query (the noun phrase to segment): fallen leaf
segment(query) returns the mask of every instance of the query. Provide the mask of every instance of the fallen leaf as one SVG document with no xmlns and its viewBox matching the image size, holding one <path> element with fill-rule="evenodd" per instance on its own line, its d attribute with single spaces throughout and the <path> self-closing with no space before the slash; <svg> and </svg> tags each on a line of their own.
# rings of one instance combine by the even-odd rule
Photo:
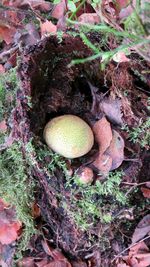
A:
<svg viewBox="0 0 150 267">
<path fill-rule="evenodd" d="M 17 266 L 20 267 L 35 267 L 34 260 L 34 258 L 32 257 L 25 257 L 20 261 L 18 262 Z"/>
<path fill-rule="evenodd" d="M 33 218 L 38 218 L 40 216 L 41 212 L 40 208 L 37 203 L 33 203 L 32 208 L 32 214 Z"/>
<path fill-rule="evenodd" d="M 4 120 L 0 122 L 0 133 L 5 133 L 7 131 L 7 127 L 6 120 Z"/>
<path fill-rule="evenodd" d="M 115 0 L 114 4 L 115 2 L 115 8 L 119 11 L 124 8 L 128 6 L 130 4 L 130 0 Z"/>
<path fill-rule="evenodd" d="M 66 1 L 65 0 L 61 0 L 58 4 L 54 5 L 53 10 L 51 14 L 51 16 L 57 19 L 62 19 L 60 18 L 64 17 L 65 12 L 67 8 L 66 5 Z"/>
<path fill-rule="evenodd" d="M 86 263 L 82 261 L 77 261 L 79 262 L 72 262 L 72 267 L 87 267 L 87 264 Z"/>
<path fill-rule="evenodd" d="M 132 237 L 132 244 L 133 244 L 138 241 L 145 237 L 150 231 L 150 214 L 149 214 L 145 216 L 144 216 L 142 220 L 138 223 L 137 227 L 136 227 Z"/>
<path fill-rule="evenodd" d="M 46 22 L 42 23 L 41 21 L 40 24 L 41 34 L 43 37 L 46 33 L 47 34 L 53 33 L 53 34 L 57 32 L 57 26 L 55 25 L 50 21 L 46 20 Z"/>
<path fill-rule="evenodd" d="M 125 263 L 119 263 L 119 265 L 118 263 L 116 267 L 132 267 L 130 266 Z"/>
<path fill-rule="evenodd" d="M 53 262 L 50 263 L 45 266 L 46 267 L 46 266 L 49 267 L 54 266 L 58 267 L 57 266 L 58 263 L 58 266 L 71 267 L 71 265 L 66 258 L 62 253 L 60 250 L 51 248 L 46 240 L 45 239 L 41 241 L 43 248 L 47 255 L 51 256 L 53 258 Z"/>
<path fill-rule="evenodd" d="M 1 63 L 0 66 L 0 74 L 1 74 L 5 73 L 5 69 L 3 65 Z"/>
<path fill-rule="evenodd" d="M 34 9 L 39 10 L 42 12 L 47 12 L 51 10 L 52 6 L 52 4 L 44 0 L 17 0 L 13 1 L 4 1 L 4 4 L 3 5 L 11 6 L 19 8 L 29 8 L 29 7 Z"/>
<path fill-rule="evenodd" d="M 113 130 L 113 137 L 109 147 L 106 151 L 105 154 L 110 156 L 112 159 L 112 165 L 110 170 L 113 170 L 117 168 L 121 165 L 123 160 L 124 160 L 124 141 L 123 139 L 117 131 Z"/>
<path fill-rule="evenodd" d="M 95 13 L 85 13 L 81 14 L 78 18 L 78 21 L 81 23 L 96 24 L 100 23 L 100 17 Z"/>
<path fill-rule="evenodd" d="M 0 24 L 0 39 L 4 40 L 8 45 L 12 43 L 13 41 L 14 36 L 16 32 L 16 29 L 13 27 Z"/>
<path fill-rule="evenodd" d="M 118 63 L 127 62 L 131 61 L 130 60 L 130 59 L 126 57 L 125 53 L 122 51 L 117 52 L 113 57 L 113 60 Z"/>
<path fill-rule="evenodd" d="M 112 138 L 112 132 L 110 124 L 104 116 L 103 118 L 99 120 L 95 123 L 93 127 L 93 131 L 95 136 L 95 139 L 99 146 L 99 154 L 101 154 L 102 155 L 106 150 L 109 146 L 111 142 Z"/>
<path fill-rule="evenodd" d="M 150 198 L 150 189 L 145 187 L 141 187 L 141 191 L 142 191 L 144 197 L 146 198 Z"/>
<path fill-rule="evenodd" d="M 9 244 L 16 240 L 18 236 L 18 232 L 21 227 L 21 222 L 20 222 L 16 220 L 16 216 L 14 208 L 9 208 L 6 203 L 6 206 L 3 201 L 2 199 L 1 202 L 0 219 L 0 240 L 1 244 Z M 2 208 L 3 206 L 3 210 Z"/>
<path fill-rule="evenodd" d="M 40 35 L 36 27 L 33 23 L 27 23 L 25 27 L 24 32 L 21 31 L 21 32 L 18 31 L 15 36 L 14 38 L 16 43 L 18 42 L 20 43 L 22 47 L 26 47 L 34 45 L 40 40 Z"/>
<path fill-rule="evenodd" d="M 98 169 L 103 175 L 107 176 L 107 175 L 109 172 L 111 168 L 112 164 L 112 158 L 108 155 L 102 154 L 104 155 L 99 154 L 95 161 L 92 163 L 94 167 Z"/>
<path fill-rule="evenodd" d="M 53 262 L 52 262 L 48 264 L 44 265 L 44 267 L 71 267 L 71 265 L 65 262 L 61 261 L 55 261 Z"/>
<path fill-rule="evenodd" d="M 3 267 L 8 267 L 13 266 L 13 260 L 15 252 L 15 247 L 10 245 L 2 245 L 0 242 L 0 266 Z"/>
<path fill-rule="evenodd" d="M 125 259 L 126 259 L 126 260 L 130 267 L 148 267 L 150 264 L 150 255 L 149 250 L 145 243 L 144 242 L 140 242 L 134 246 L 130 248 L 129 255 L 122 258 Z"/>
<path fill-rule="evenodd" d="M 120 11 L 118 15 L 119 19 L 122 20 L 130 16 L 134 10 L 134 9 L 136 6 L 136 0 L 133 0 L 131 1 L 132 5 L 130 4 L 125 7 L 125 5 L 122 9 L 120 5 L 120 7 L 118 11 Z"/>
<path fill-rule="evenodd" d="M 103 111 L 109 120 L 113 123 L 114 123 L 118 125 L 122 125 L 123 123 L 122 119 L 121 104 L 121 100 L 117 98 L 118 99 L 104 98 L 100 103 L 100 107 L 101 111 Z"/>
</svg>

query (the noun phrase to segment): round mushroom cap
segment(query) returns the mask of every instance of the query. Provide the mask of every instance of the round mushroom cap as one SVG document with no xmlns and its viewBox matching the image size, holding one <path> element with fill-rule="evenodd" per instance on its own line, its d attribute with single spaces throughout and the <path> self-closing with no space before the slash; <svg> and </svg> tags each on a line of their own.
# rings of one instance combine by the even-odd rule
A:
<svg viewBox="0 0 150 267">
<path fill-rule="evenodd" d="M 89 125 L 83 120 L 79 117 L 74 115 L 64 115 L 57 117 L 48 122 L 44 130 L 44 137 L 45 141 L 50 148 L 55 152 L 67 158 L 76 158 L 80 157 L 84 155 L 90 151 L 94 143 L 94 138 L 93 133 Z"/>
</svg>

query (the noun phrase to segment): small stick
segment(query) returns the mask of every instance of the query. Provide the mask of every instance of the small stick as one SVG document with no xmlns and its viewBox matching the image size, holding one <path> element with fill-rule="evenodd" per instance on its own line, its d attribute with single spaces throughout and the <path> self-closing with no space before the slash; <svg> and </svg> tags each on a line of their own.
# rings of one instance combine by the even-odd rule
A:
<svg viewBox="0 0 150 267">
<path fill-rule="evenodd" d="M 136 245 L 150 238 L 150 236 L 148 236 L 144 238 L 139 241 L 132 244 L 127 248 L 122 251 L 117 255 L 116 255 L 112 261 L 110 262 L 113 262 L 122 255 L 122 254 L 130 249 Z"/>
</svg>

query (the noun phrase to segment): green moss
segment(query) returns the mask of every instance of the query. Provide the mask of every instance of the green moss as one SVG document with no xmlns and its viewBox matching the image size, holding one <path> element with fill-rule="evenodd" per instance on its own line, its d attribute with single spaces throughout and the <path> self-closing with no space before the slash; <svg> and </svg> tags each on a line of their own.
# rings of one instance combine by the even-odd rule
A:
<svg viewBox="0 0 150 267">
<path fill-rule="evenodd" d="M 83 230 L 88 230 L 89 227 L 93 225 L 93 226 L 99 221 L 102 223 L 110 223 L 114 218 L 115 211 L 119 209 L 120 206 L 125 206 L 128 202 L 126 198 L 123 190 L 120 190 L 120 185 L 122 177 L 122 172 L 119 171 L 109 174 L 106 181 L 102 182 L 98 181 L 93 185 L 82 185 L 78 183 L 78 177 L 74 177 L 68 181 L 66 186 L 70 188 L 71 194 L 69 206 L 63 197 L 62 204 L 66 211 L 75 221 L 79 228 Z M 75 184 L 72 186 L 72 182 Z M 78 195 L 79 197 L 75 197 Z"/>
<path fill-rule="evenodd" d="M 23 226 L 23 231 L 18 246 L 18 251 L 20 254 L 21 250 L 25 250 L 28 244 L 30 237 L 35 233 L 35 229 L 33 219 L 31 213 L 31 206 L 34 200 L 34 183 L 32 178 L 29 178 L 26 172 L 26 166 L 22 156 L 21 149 L 20 145 L 18 143 L 14 143 L 11 147 L 1 153 L 0 160 L 0 167 L 1 171 L 0 182 L 0 197 L 12 205 L 15 206 L 17 214 L 17 218 L 22 222 Z"/>
<path fill-rule="evenodd" d="M 22 251 L 26 249 L 30 238 L 35 232 L 34 222 L 31 213 L 31 206 L 34 200 L 34 184 L 33 179 L 28 176 L 26 169 L 27 169 L 26 164 L 21 151 L 21 145 L 16 142 L 12 146 L 1 152 L 0 157 L 0 167 L 1 171 L 0 182 L 0 197 L 13 206 L 15 206 L 16 210 L 17 218 L 22 222 L 23 226 L 23 230 L 21 235 L 21 239 L 17 243 L 17 251 L 15 257 L 16 258 L 22 257 L 21 256 Z M 6 121 L 8 120 L 12 110 L 15 106 L 16 102 L 16 93 L 19 87 L 19 81 L 17 75 L 16 68 L 9 70 L 5 75 L 0 75 L 0 121 L 5 119 Z M 0 142 L 2 145 L 9 134 L 9 130 L 5 133 L 0 133 Z"/>
<path fill-rule="evenodd" d="M 9 70 L 5 75 L 0 74 L 0 121 L 7 117 L 8 113 L 10 113 L 10 112 L 15 105 L 15 98 L 16 92 L 19 87 L 19 84 L 16 71 L 16 68 Z"/>
</svg>

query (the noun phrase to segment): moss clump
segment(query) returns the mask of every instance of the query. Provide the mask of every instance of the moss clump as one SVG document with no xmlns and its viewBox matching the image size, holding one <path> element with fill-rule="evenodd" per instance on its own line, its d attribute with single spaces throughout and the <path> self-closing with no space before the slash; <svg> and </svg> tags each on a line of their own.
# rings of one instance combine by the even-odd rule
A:
<svg viewBox="0 0 150 267">
<path fill-rule="evenodd" d="M 18 252 L 21 252 L 21 250 L 25 250 L 28 244 L 30 237 L 35 233 L 35 229 L 33 219 L 31 213 L 31 206 L 33 202 L 34 198 L 33 194 L 34 192 L 34 184 L 33 180 L 28 178 L 26 171 L 25 163 L 22 156 L 20 145 L 15 142 L 11 147 L 1 153 L 0 158 L 0 167 L 1 171 L 0 182 L 0 198 L 4 199 L 7 202 L 16 207 L 17 217 L 22 222 L 24 227 L 23 231 L 18 247 Z"/>
<path fill-rule="evenodd" d="M 0 167 L 1 171 L 0 182 L 0 197 L 10 204 L 15 206 L 18 219 L 22 222 L 23 226 L 23 231 L 19 243 L 17 244 L 18 248 L 16 253 L 15 258 L 21 257 L 21 251 L 26 249 L 30 238 L 36 231 L 34 226 L 34 222 L 31 213 L 31 206 L 34 199 L 34 183 L 32 178 L 29 179 L 26 171 L 26 167 L 21 150 L 21 145 L 16 142 L 10 147 L 0 153 Z M 16 68 L 9 70 L 5 75 L 0 75 L 0 121 L 4 120 L 8 121 L 12 110 L 15 106 L 16 100 L 16 93 L 19 87 L 19 84 L 17 76 Z M 4 143 L 9 134 L 9 128 L 6 133 L 0 132 L 0 144 Z"/>
</svg>

